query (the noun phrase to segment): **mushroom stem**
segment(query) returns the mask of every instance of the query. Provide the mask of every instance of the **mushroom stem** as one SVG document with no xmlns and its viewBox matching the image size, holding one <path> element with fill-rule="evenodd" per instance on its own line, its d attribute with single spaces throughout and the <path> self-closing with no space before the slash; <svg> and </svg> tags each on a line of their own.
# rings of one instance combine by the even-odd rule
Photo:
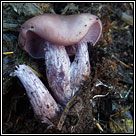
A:
<svg viewBox="0 0 136 136">
<path fill-rule="evenodd" d="M 51 120 L 57 117 L 60 110 L 56 102 L 51 95 L 47 89 L 37 76 L 25 65 L 23 64 L 24 65 L 19 65 L 15 71 L 14 74 L 19 78 L 26 90 L 26 92 L 30 100 L 30 102 L 36 115 L 40 118 L 42 122 L 50 124 L 50 120 Z"/>
<path fill-rule="evenodd" d="M 45 49 L 45 55 L 46 73 L 47 77 L 50 88 L 51 88 L 52 94 L 58 103 L 62 105 L 66 105 L 66 104 L 70 99 L 72 95 L 72 92 L 70 86 L 70 60 L 64 46 L 59 46 L 53 45 L 47 42 L 46 45 L 47 45 Z"/>
<path fill-rule="evenodd" d="M 77 51 L 75 57 L 75 58 L 71 65 L 70 71 L 71 79 L 70 77 L 71 88 L 74 95 L 78 90 L 81 83 L 86 80 L 86 77 L 89 77 L 90 71 L 90 64 L 89 59 L 88 46 L 86 42 L 81 42 L 79 43 L 78 43 L 77 47 Z"/>
</svg>

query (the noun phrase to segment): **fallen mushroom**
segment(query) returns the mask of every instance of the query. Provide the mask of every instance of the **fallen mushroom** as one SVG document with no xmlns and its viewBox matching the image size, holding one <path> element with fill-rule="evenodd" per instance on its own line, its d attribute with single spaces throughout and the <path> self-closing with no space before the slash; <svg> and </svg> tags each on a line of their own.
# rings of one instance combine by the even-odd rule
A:
<svg viewBox="0 0 136 136">
<path fill-rule="evenodd" d="M 43 122 L 47 122 L 45 123 L 51 124 L 50 120 L 54 119 L 55 118 L 59 115 L 60 110 L 56 102 L 49 92 L 48 90 L 40 80 L 27 66 L 23 64 L 24 65 L 19 65 L 14 72 L 14 75 L 18 77 L 22 83 L 30 100 L 30 102 L 32 106 L 34 111 L 37 116 Z"/>
<path fill-rule="evenodd" d="M 30 19 L 23 24 L 19 36 L 19 41 L 20 47 L 28 53 L 31 57 L 36 58 L 45 58 L 46 69 L 46 73 L 50 88 L 51 88 L 52 94 L 55 99 L 59 104 L 64 105 L 68 102 L 78 89 L 81 83 L 86 80 L 84 76 L 89 76 L 90 72 L 90 64 L 89 60 L 88 47 L 87 42 L 91 42 L 94 46 L 99 39 L 102 31 L 102 26 L 101 22 L 99 18 L 91 14 L 87 13 L 82 13 L 84 14 L 65 16 L 50 14 L 46 14 L 37 16 Z M 71 62 L 68 54 L 75 55 L 74 61 Z M 25 87 L 25 88 L 27 92 L 27 87 Z M 49 112 L 46 109 L 45 112 Z"/>
</svg>

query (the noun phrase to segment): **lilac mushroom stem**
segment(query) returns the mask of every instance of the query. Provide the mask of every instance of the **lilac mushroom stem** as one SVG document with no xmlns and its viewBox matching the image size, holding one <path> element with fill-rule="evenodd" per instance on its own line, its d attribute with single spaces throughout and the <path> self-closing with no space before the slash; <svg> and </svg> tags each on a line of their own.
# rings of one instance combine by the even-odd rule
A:
<svg viewBox="0 0 136 136">
<path fill-rule="evenodd" d="M 73 94 L 74 95 L 78 90 L 81 83 L 87 79 L 85 79 L 86 75 L 88 78 L 90 74 L 90 65 L 89 58 L 88 47 L 87 43 L 83 42 L 79 42 L 81 43 L 78 43 L 77 50 L 74 61 L 72 63 L 70 69 L 71 78 L 70 79 L 71 87 Z"/>
<path fill-rule="evenodd" d="M 50 120 L 51 120 L 57 117 L 60 111 L 60 110 L 56 102 L 47 89 L 37 76 L 25 65 L 23 64 L 24 65 L 19 65 L 14 72 L 15 76 L 17 76 L 19 78 L 23 85 L 26 90 L 26 92 L 29 98 L 31 104 L 35 113 L 40 120 L 45 123 L 45 122 L 50 124 Z"/>
<path fill-rule="evenodd" d="M 72 96 L 72 92 L 70 86 L 70 60 L 68 56 L 64 46 L 58 46 L 51 44 L 47 42 L 46 43 L 46 48 L 44 49 L 45 53 L 45 59 L 46 69 L 46 73 L 49 85 L 52 91 L 53 96 L 56 98 L 57 102 L 61 104 L 62 105 L 66 105 L 66 104 L 70 99 Z"/>
</svg>

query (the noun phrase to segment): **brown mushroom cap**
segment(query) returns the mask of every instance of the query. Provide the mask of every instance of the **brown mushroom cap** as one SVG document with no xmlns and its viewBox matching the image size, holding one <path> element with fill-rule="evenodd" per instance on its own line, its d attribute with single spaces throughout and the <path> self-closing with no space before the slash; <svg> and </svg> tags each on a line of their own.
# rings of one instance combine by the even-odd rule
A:
<svg viewBox="0 0 136 136">
<path fill-rule="evenodd" d="M 102 25 L 100 19 L 96 16 L 88 13 L 84 13 L 82 14 L 65 16 L 53 14 L 45 14 L 34 17 L 25 22 L 22 26 L 21 29 L 19 36 L 19 43 L 22 49 L 26 50 L 29 54 L 30 55 L 35 58 L 44 58 L 44 53 L 43 48 L 45 47 L 46 41 L 47 41 L 53 44 L 58 45 L 67 46 L 76 44 L 82 40 L 84 42 L 92 42 L 95 46 L 95 44 L 98 40 L 101 34 L 102 30 Z"/>
</svg>

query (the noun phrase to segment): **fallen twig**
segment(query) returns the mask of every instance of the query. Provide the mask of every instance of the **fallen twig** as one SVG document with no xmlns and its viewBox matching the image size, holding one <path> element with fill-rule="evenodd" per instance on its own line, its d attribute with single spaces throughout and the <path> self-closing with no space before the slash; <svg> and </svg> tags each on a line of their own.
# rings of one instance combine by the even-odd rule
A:
<svg viewBox="0 0 136 136">
<path fill-rule="evenodd" d="M 15 53 L 13 52 L 4 52 L 3 55 L 9 55 Z"/>
<path fill-rule="evenodd" d="M 103 132 L 103 128 L 101 126 L 96 120 L 94 117 L 93 120 L 95 123 L 95 124 L 99 130 Z"/>
<path fill-rule="evenodd" d="M 133 26 L 133 17 L 129 15 L 127 15 L 127 14 L 123 12 L 121 16 L 121 20 L 127 23 L 128 24 Z"/>
<path fill-rule="evenodd" d="M 117 60 L 119 63 L 127 68 L 132 68 L 120 60 L 115 56 L 112 54 L 111 57 Z"/>
</svg>

